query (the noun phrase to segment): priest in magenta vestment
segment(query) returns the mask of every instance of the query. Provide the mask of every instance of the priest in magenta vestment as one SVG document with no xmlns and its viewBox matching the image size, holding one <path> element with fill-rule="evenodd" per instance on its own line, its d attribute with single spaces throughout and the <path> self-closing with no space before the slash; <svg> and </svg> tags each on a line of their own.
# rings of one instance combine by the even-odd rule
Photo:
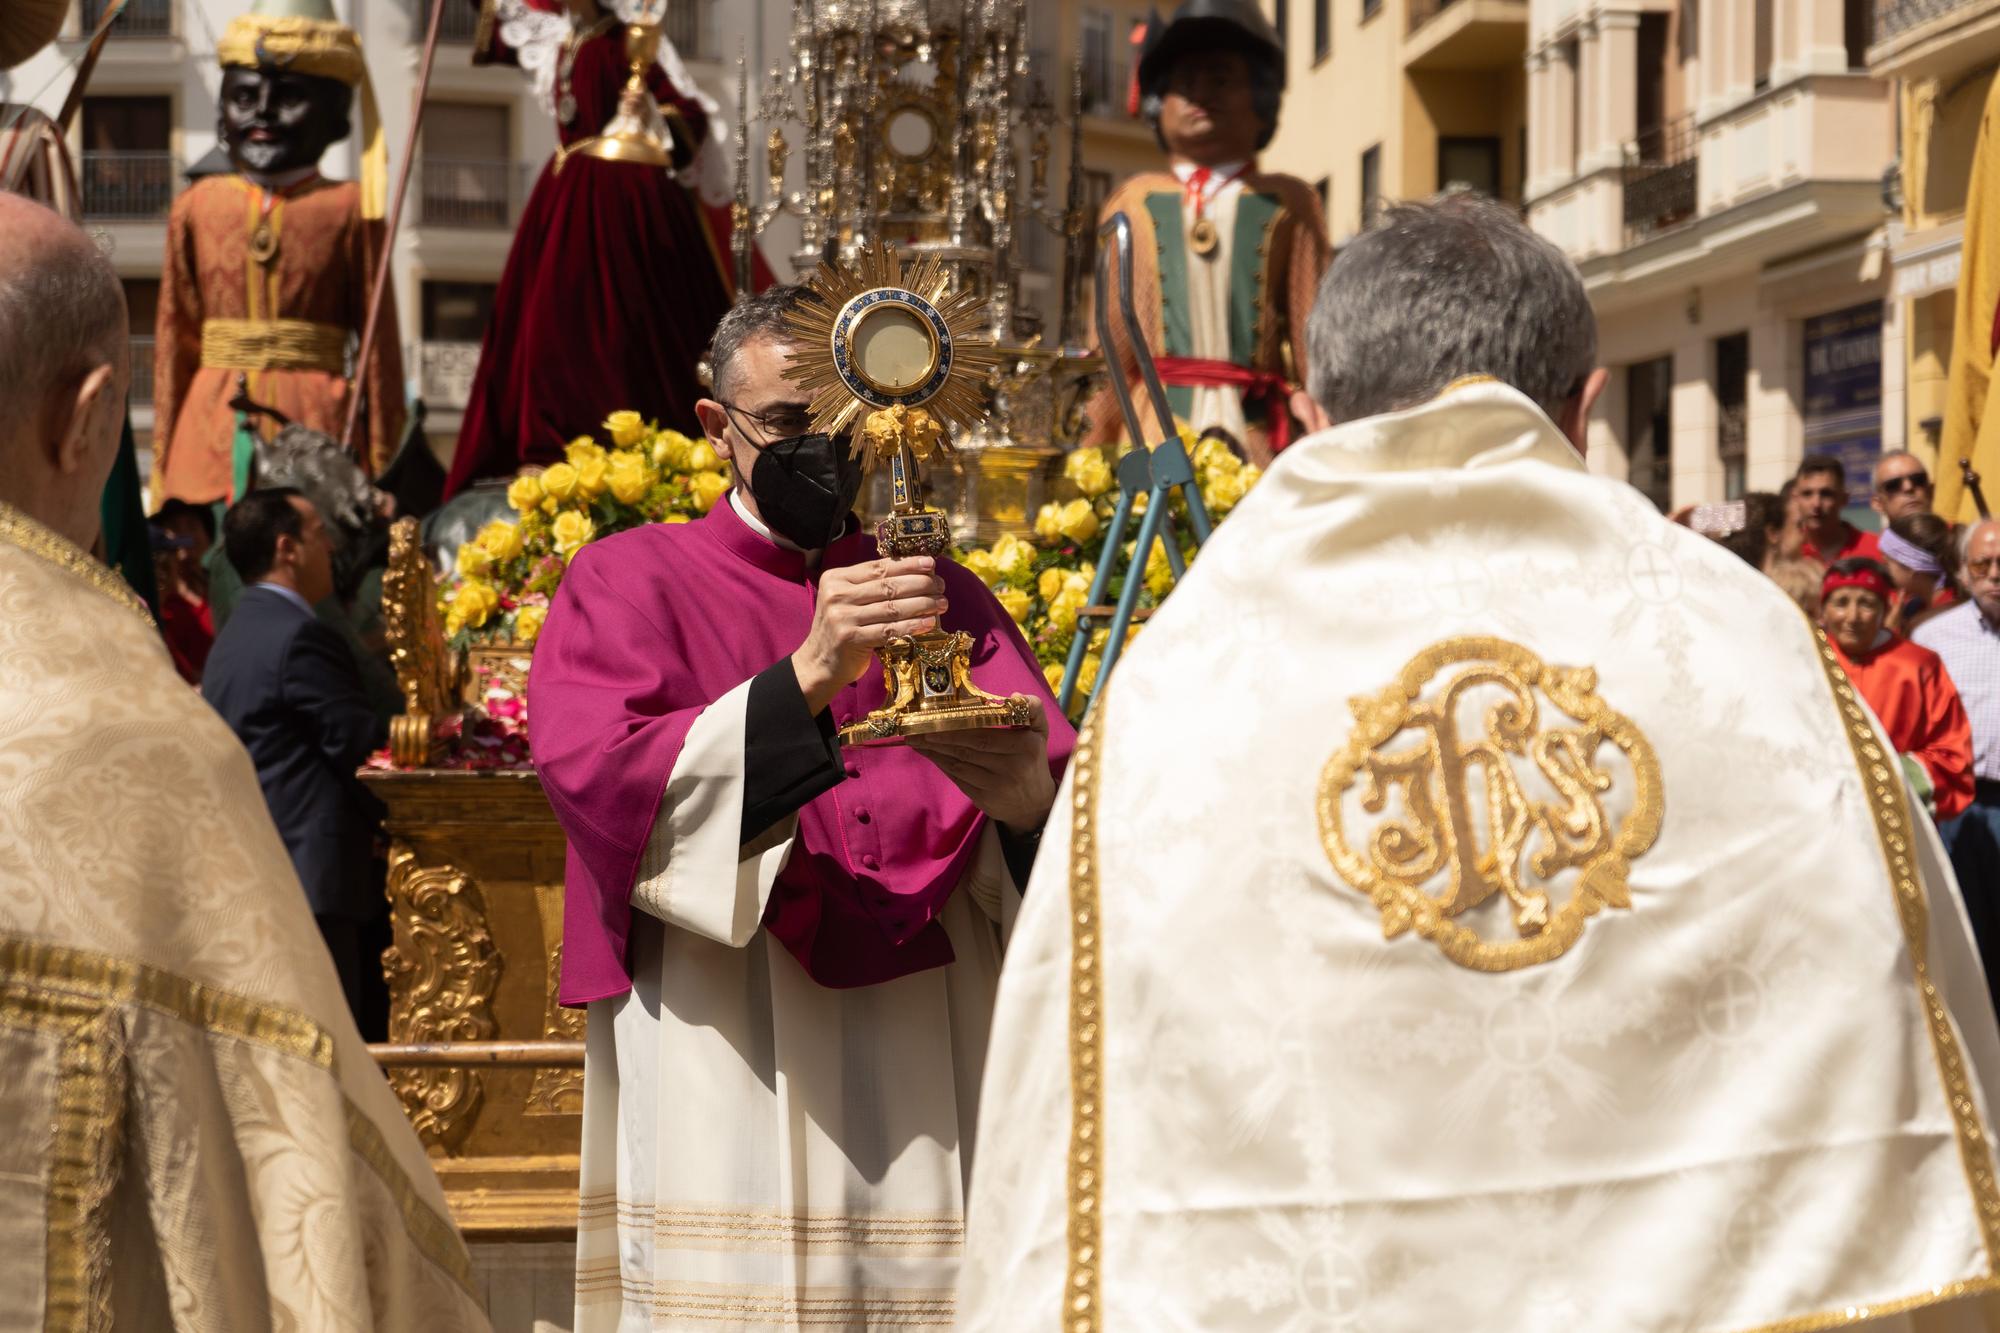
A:
<svg viewBox="0 0 2000 1333">
<path fill-rule="evenodd" d="M 951 1321 L 973 1126 L 1002 940 L 1072 740 L 1026 641 L 977 578 L 946 560 L 884 560 L 849 511 L 859 479 L 843 441 L 807 434 L 803 393 L 780 376 L 787 338 L 779 321 L 797 289 L 774 289 L 735 308 L 716 335 L 717 398 L 701 404 L 710 439 L 736 470 L 737 488 L 699 522 L 632 529 L 581 550 L 537 642 L 531 688 L 537 768 L 570 841 L 561 999 L 588 1007 L 576 1329 L 947 1327 Z M 973 675 L 986 690 L 1041 700 L 1047 726 L 889 747 L 842 747 L 835 730 L 886 701 L 869 644 L 935 620 L 974 636 Z"/>
</svg>

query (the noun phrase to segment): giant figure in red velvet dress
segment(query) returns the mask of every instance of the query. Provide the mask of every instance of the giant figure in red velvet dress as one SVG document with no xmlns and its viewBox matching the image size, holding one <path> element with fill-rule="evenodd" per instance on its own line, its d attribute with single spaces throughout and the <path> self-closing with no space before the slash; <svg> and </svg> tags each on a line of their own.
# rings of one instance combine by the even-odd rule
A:
<svg viewBox="0 0 2000 1333">
<path fill-rule="evenodd" d="M 527 202 L 500 284 L 446 488 L 447 499 L 481 478 L 510 476 L 524 466 L 559 461 L 568 440 L 595 432 L 609 412 L 626 409 L 696 434 L 697 363 L 732 296 L 723 260 L 727 239 L 716 237 L 694 191 L 668 170 L 633 162 L 606 160 L 569 149 L 602 132 L 614 115 L 629 73 L 624 26 L 592 0 L 571 5 L 572 31 L 560 49 L 552 90 L 562 150 L 546 165 Z M 708 114 L 690 87 L 684 90 L 656 62 L 647 68 L 649 88 L 670 123 L 677 113 L 676 158 L 720 151 L 710 140 Z"/>
</svg>

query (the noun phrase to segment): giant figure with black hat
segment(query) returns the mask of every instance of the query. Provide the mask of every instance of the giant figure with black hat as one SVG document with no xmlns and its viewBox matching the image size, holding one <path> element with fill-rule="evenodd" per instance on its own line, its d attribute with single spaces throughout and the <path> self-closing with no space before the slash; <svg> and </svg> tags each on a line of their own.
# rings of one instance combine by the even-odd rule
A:
<svg viewBox="0 0 2000 1333">
<path fill-rule="evenodd" d="M 217 128 L 235 172 L 199 180 L 177 198 L 171 211 L 157 319 L 155 383 L 155 496 L 203 502 L 234 496 L 242 468 L 233 453 L 235 415 L 230 403 L 241 375 L 253 400 L 302 425 L 339 438 L 351 392 L 367 396 L 353 442 L 365 465 L 379 473 L 402 439 L 405 400 L 399 339 L 390 334 L 376 338 L 368 364 L 347 372 L 367 312 L 370 282 L 385 234 L 386 149 L 358 38 L 334 16 L 329 0 L 259 0 L 252 12 L 232 20 L 217 46 L 222 75 Z M 333 182 L 319 175 L 318 161 L 327 148 L 348 136 L 357 87 L 363 145 L 359 182 Z M 380 329 L 396 329 L 393 294 L 385 293 Z"/>
<path fill-rule="evenodd" d="M 1286 444 L 1291 432 L 1286 404 L 1303 360 L 1304 327 L 1330 248 L 1316 191 L 1296 177 L 1258 171 L 1256 156 L 1274 135 L 1285 82 L 1285 56 L 1278 36 L 1256 5 L 1242 0 L 1188 0 L 1144 44 L 1138 74 L 1143 109 L 1168 157 L 1168 169 L 1128 179 L 1104 205 L 1104 217 L 1122 210 L 1133 224 L 1135 302 L 1174 414 L 1197 429 L 1227 429 L 1260 463 Z M 1102 443 L 1122 437 L 1126 429 L 1109 385 L 1092 401 L 1089 439 Z M 1114 322 L 1113 364 L 1136 384 L 1136 361 L 1122 329 Z M 1152 439 L 1166 433 L 1142 405 L 1142 425 Z"/>
</svg>

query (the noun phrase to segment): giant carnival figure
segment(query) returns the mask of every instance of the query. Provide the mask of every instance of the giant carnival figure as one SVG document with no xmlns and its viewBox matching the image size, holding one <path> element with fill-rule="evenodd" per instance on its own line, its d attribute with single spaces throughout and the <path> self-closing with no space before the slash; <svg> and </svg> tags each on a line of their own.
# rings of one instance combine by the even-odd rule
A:
<svg viewBox="0 0 2000 1333">
<path fill-rule="evenodd" d="M 278 418 L 339 438 L 354 391 L 366 396 L 352 445 L 365 467 L 379 474 L 402 441 L 406 401 L 399 341 L 394 335 L 376 338 L 368 364 L 348 373 L 368 307 L 369 286 L 385 236 L 386 152 L 358 38 L 333 16 L 328 0 L 261 0 L 253 11 L 232 21 L 217 46 L 222 76 L 218 131 L 235 171 L 203 178 L 177 197 L 171 212 L 157 320 L 155 388 L 155 497 L 204 502 L 236 497 L 250 460 L 235 443 L 239 382 Z M 332 182 L 319 174 L 318 161 L 329 146 L 349 136 L 355 89 L 361 92 L 361 181 Z M 392 293 L 384 293 L 381 329 L 397 327 Z"/>
<path fill-rule="evenodd" d="M 1256 156 L 1274 136 L 1285 80 L 1284 49 L 1269 22 L 1249 0 L 1186 0 L 1165 25 L 1148 34 L 1137 71 L 1142 110 L 1168 157 L 1168 170 L 1134 175 L 1107 199 L 1103 215 L 1124 211 L 1134 228 L 1134 301 L 1174 414 L 1200 431 L 1219 427 L 1244 444 L 1253 461 L 1265 462 L 1291 438 L 1288 397 L 1300 378 L 1306 322 L 1330 251 L 1318 195 L 1297 177 L 1258 171 Z M 1091 402 L 1088 440 L 1103 444 L 1126 433 L 1110 384 Z M 1112 367 L 1138 386 L 1137 362 L 1118 321 L 1113 321 Z M 1154 439 L 1165 433 L 1136 391 L 1144 430 Z"/>
<path fill-rule="evenodd" d="M 478 59 L 511 58 L 530 74 L 556 120 L 560 147 L 534 186 L 515 236 L 489 321 L 445 493 L 450 498 L 481 478 L 509 476 L 525 465 L 559 462 L 570 439 L 596 431 L 608 412 L 625 409 L 691 433 L 698 429 L 693 403 L 702 395 L 696 372 L 710 333 L 731 301 L 726 224 L 727 181 L 713 102 L 698 91 L 673 48 L 652 26 L 627 28 L 620 15 L 591 0 L 485 0 Z M 650 123 L 671 137 L 660 159 L 635 151 Z M 629 82 L 639 68 L 651 106 Z"/>
</svg>

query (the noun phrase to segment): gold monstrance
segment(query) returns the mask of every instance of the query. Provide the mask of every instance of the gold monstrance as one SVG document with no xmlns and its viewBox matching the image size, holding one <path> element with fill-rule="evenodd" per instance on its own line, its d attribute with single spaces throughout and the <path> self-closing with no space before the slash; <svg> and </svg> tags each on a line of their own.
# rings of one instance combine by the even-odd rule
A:
<svg viewBox="0 0 2000 1333">
<path fill-rule="evenodd" d="M 876 525 L 878 546 L 888 557 L 942 556 L 952 544 L 947 516 L 924 502 L 919 464 L 951 448 L 949 429 L 974 424 L 984 413 L 983 385 L 999 360 L 993 343 L 969 337 L 983 319 L 983 302 L 971 292 L 948 295 L 944 264 L 928 255 L 906 268 L 880 240 L 857 255 L 851 270 L 824 263 L 808 283 L 818 300 L 806 303 L 786 318 L 799 343 L 784 373 L 811 394 L 812 430 L 837 435 L 852 431 L 852 448 L 891 470 L 892 511 Z M 936 629 L 913 637 L 896 637 L 877 652 L 885 670 L 886 704 L 840 732 L 843 743 L 886 743 L 921 733 L 1030 724 L 1032 704 L 988 695 L 968 679 L 972 635 Z"/>
</svg>

